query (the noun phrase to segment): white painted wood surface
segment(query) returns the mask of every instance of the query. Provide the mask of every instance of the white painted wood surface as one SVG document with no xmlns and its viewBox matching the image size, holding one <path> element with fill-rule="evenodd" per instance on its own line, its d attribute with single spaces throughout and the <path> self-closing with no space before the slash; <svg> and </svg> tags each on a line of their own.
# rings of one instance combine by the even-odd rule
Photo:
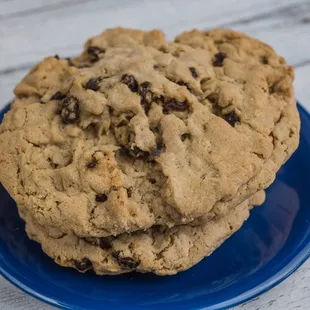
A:
<svg viewBox="0 0 310 310">
<path fill-rule="evenodd" d="M 111 27 L 120 26 L 146 29 L 159 28 L 164 30 L 170 39 L 183 30 L 194 28 L 204 29 L 219 26 L 229 27 L 245 32 L 270 44 L 296 68 L 295 90 L 297 98 L 310 110 L 310 0 L 218 0 L 214 1 L 202 0 L 156 0 L 150 1 L 126 0 L 0 0 L 0 93 L 1 97 L 0 108 L 13 97 L 12 90 L 15 85 L 38 60 L 48 55 L 58 54 L 62 57 L 76 55 L 81 49 L 82 45 L 87 38 Z M 310 309 L 310 260 L 296 272 L 277 287 L 252 301 L 235 309 L 247 309 L 251 310 L 266 309 L 284 310 L 299 309 Z M 0 310 L 27 309 L 52 309 L 15 288 L 5 280 L 0 277 Z"/>
</svg>

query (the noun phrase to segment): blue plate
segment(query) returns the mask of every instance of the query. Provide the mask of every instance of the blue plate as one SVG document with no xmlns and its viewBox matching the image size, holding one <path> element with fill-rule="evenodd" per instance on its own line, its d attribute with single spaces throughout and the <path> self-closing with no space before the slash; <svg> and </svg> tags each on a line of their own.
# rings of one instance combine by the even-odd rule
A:
<svg viewBox="0 0 310 310">
<path fill-rule="evenodd" d="M 60 267 L 42 252 L 39 245 L 29 240 L 24 231 L 24 225 L 18 216 L 15 203 L 0 185 L 0 273 L 18 287 L 32 295 L 50 304 L 67 309 L 188 309 L 221 309 L 230 307 L 246 301 L 271 288 L 287 277 L 305 261 L 310 253 L 310 196 L 309 192 L 310 160 L 310 117 L 303 108 L 298 106 L 302 122 L 300 146 L 295 154 L 279 172 L 276 181 L 267 191 L 267 199 L 264 205 L 255 209 L 250 218 L 241 229 L 211 256 L 189 270 L 174 276 L 160 277 L 148 274 L 130 274 L 119 276 L 96 276 L 92 274 L 80 274 L 74 270 Z"/>
</svg>

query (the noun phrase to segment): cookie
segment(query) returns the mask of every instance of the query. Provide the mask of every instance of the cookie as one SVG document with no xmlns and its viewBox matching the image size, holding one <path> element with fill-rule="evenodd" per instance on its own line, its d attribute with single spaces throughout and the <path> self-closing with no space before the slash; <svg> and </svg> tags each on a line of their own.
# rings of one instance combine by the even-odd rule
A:
<svg viewBox="0 0 310 310">
<path fill-rule="evenodd" d="M 210 221 L 199 226 L 183 225 L 171 228 L 153 227 L 145 231 L 138 231 L 131 234 L 125 234 L 110 238 L 80 238 L 72 234 L 65 234 L 57 229 L 48 228 L 41 225 L 28 213 L 24 217 L 26 221 L 26 231 L 30 238 L 40 243 L 45 253 L 54 259 L 56 263 L 66 267 L 73 267 L 82 273 L 92 269 L 98 274 L 119 274 L 133 271 L 144 272 L 150 272 L 160 275 L 170 275 L 188 269 L 209 255 L 237 230 L 238 230 L 249 215 L 249 210 L 253 204 L 257 205 L 262 203 L 265 197 L 264 192 L 261 191 L 235 208 L 230 209 L 224 216 L 214 218 Z"/>
<path fill-rule="evenodd" d="M 118 28 L 109 30 L 87 41 L 82 56 L 72 59 L 47 58 L 31 70 L 15 89 L 16 98 L 0 127 L 0 180 L 18 204 L 27 209 L 41 226 L 52 225 L 67 233 L 72 233 L 81 237 L 103 237 L 150 228 L 155 225 L 170 227 L 195 221 L 202 224 L 209 215 L 224 214 L 261 189 L 268 187 L 274 179 L 276 173 L 298 146 L 300 121 L 296 107 L 292 84 L 294 76 L 293 69 L 267 45 L 240 33 L 219 29 L 206 32 L 196 31 L 180 34 L 173 43 L 166 41 L 162 32 L 156 30 L 148 32 Z"/>
</svg>

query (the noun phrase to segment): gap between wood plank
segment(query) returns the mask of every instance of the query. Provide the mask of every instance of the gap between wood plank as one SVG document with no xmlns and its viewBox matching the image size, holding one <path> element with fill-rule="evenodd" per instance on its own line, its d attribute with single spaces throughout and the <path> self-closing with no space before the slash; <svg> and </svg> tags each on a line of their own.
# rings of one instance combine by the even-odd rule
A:
<svg viewBox="0 0 310 310">
<path fill-rule="evenodd" d="M 8 20 L 12 18 L 19 17 L 28 16 L 37 13 L 52 11 L 53 11 L 74 6 L 81 4 L 91 2 L 95 0 L 66 0 L 62 2 L 55 4 L 48 4 L 41 7 L 34 8 L 28 9 L 22 11 L 6 14 L 0 15 L 0 21 Z"/>
<path fill-rule="evenodd" d="M 310 59 L 303 61 L 298 63 L 292 66 L 295 68 L 298 68 L 305 67 L 309 65 L 310 65 Z"/>
<path fill-rule="evenodd" d="M 19 71 L 29 69 L 38 63 L 26 63 L 28 64 L 23 64 L 19 66 L 15 67 L 10 67 L 3 70 L 0 70 L 0 76 L 3 75 L 11 74 Z"/>
<path fill-rule="evenodd" d="M 299 14 L 306 11 L 309 11 L 310 5 L 310 3 L 304 2 L 306 3 L 301 3 L 298 5 L 294 4 L 290 5 L 274 10 L 263 13 L 258 14 L 248 18 L 244 18 L 224 24 L 220 25 L 220 27 L 229 27 L 249 24 L 253 22 L 265 20 L 277 15 L 277 17 L 280 16 L 298 17 Z M 310 22 L 310 18 L 304 17 L 298 21 L 302 24 L 309 24 Z"/>
</svg>

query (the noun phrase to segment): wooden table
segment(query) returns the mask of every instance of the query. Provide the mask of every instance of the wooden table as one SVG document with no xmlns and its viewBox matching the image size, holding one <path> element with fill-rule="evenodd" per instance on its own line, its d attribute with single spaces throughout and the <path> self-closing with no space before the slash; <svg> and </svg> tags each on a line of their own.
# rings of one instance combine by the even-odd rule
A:
<svg viewBox="0 0 310 310">
<path fill-rule="evenodd" d="M 247 33 L 270 44 L 296 68 L 295 88 L 297 97 L 310 111 L 310 0 L 213 0 L 157 0 L 149 1 L 127 0 L 31 0 L 0 0 L 0 81 L 1 107 L 13 97 L 12 90 L 15 85 L 38 60 L 48 55 L 58 54 L 62 57 L 71 56 L 77 54 L 88 37 L 96 34 L 108 27 L 122 26 L 143 29 L 162 28 L 170 39 L 183 30 L 194 28 L 205 29 L 217 26 L 230 27 Z M 236 308 L 253 310 L 264 309 L 310 309 L 310 260 L 296 272 L 281 284 L 267 293 L 244 305 Z M 15 288 L 0 277 L 0 310 L 17 309 L 52 309 Z"/>
</svg>

